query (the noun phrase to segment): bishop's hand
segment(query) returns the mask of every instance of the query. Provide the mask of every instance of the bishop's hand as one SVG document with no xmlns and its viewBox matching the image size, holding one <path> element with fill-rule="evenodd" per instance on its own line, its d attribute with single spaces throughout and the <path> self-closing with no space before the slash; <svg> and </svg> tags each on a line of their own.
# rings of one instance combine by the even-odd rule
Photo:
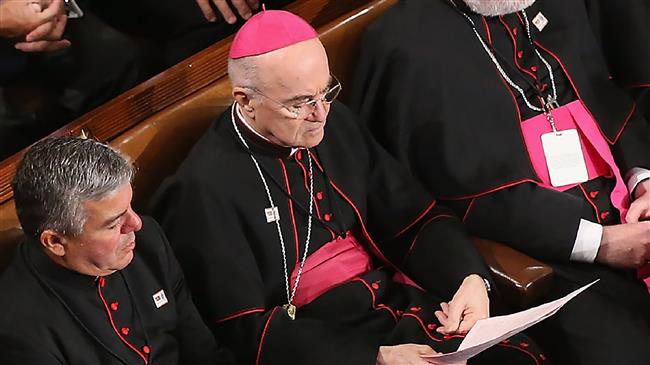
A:
<svg viewBox="0 0 650 365">
<path fill-rule="evenodd" d="M 469 331 L 479 319 L 484 319 L 489 317 L 489 298 L 486 286 L 484 280 L 479 275 L 473 274 L 466 277 L 450 302 L 445 302 L 441 303 L 441 309 L 434 313 L 442 325 L 436 329 L 438 332 L 447 335 L 465 333 Z"/>
</svg>

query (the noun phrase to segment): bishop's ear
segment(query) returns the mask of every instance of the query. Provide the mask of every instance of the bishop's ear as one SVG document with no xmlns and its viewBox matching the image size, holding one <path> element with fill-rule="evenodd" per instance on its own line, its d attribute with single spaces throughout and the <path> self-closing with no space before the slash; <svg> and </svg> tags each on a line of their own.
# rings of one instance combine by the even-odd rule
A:
<svg viewBox="0 0 650 365">
<path fill-rule="evenodd" d="M 254 100 L 250 89 L 238 87 L 234 87 L 232 94 L 234 99 L 240 107 L 241 112 L 250 118 L 255 120 L 255 111 Z"/>
</svg>

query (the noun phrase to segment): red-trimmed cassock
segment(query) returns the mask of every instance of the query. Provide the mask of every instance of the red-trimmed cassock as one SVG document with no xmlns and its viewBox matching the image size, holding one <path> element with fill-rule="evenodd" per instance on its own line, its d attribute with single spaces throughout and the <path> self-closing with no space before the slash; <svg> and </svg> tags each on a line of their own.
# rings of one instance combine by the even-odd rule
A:
<svg viewBox="0 0 650 365">
<path fill-rule="evenodd" d="M 600 44 L 615 45 L 615 32 L 633 26 L 622 21 L 619 8 L 617 29 L 606 22 L 607 13 L 599 12 L 598 2 L 589 1 L 592 19 L 583 1 L 537 1 L 523 12 L 488 18 L 471 12 L 460 0 L 455 7 L 447 0 L 400 2 L 369 28 L 364 38 L 354 86 L 352 104 L 378 141 L 414 173 L 425 186 L 461 217 L 472 234 L 502 242 L 554 265 L 555 279 L 553 298 L 601 277 L 601 282 L 565 310 L 536 328 L 543 334 L 538 341 L 552 354 L 551 359 L 572 364 L 646 363 L 650 357 L 650 296 L 634 270 L 617 270 L 594 263 L 603 226 L 618 224 L 629 200 L 627 189 L 646 176 L 650 167 L 650 131 L 634 100 L 612 80 Z M 586 182 L 554 188 L 550 183 L 540 148 L 541 134 L 552 130 L 544 115 L 526 105 L 526 100 L 541 108 L 540 98 L 556 94 L 558 99 L 552 114 L 570 125 L 561 128 L 577 129 L 590 176 Z M 625 12 L 647 14 L 640 19 L 647 24 L 648 2 L 601 2 L 605 5 L 630 8 Z M 619 59 L 618 71 L 628 62 L 627 79 L 649 73 L 650 66 Z M 633 34 L 639 42 L 627 40 L 640 54 L 649 52 L 648 34 Z M 530 38 L 525 24 L 527 17 L 530 25 Z M 526 95 L 508 83 L 507 77 Z M 606 43 L 598 34 L 610 36 Z"/>
<path fill-rule="evenodd" d="M 143 228 L 135 234 L 136 246 L 131 263 L 123 269 L 107 276 L 97 277 L 79 274 L 54 263 L 45 253 L 37 240 L 30 239 L 20 245 L 14 258 L 0 279 L 0 289 L 3 293 L 0 299 L 0 365 L 41 365 L 50 364 L 73 365 L 180 365 L 233 365 L 230 355 L 218 349 L 209 330 L 202 321 L 192 301 L 180 267 L 160 227 L 150 218 L 143 217 Z"/>
<path fill-rule="evenodd" d="M 323 141 L 315 148 L 294 151 L 268 143 L 243 123 L 233 110 L 226 111 L 200 140 L 174 176 L 165 181 L 154 200 L 153 212 L 163 226 L 187 275 L 198 308 L 216 335 L 228 344 L 242 364 L 375 364 L 379 346 L 407 343 L 430 344 L 435 350 L 448 352 L 458 347 L 462 337 L 439 335 L 434 312 L 441 300 L 449 300 L 466 276 L 473 273 L 488 277 L 487 269 L 453 214 L 438 205 L 422 187 L 360 127 L 354 116 L 342 104 L 334 103 L 328 117 Z M 476 362 L 542 364 L 545 358 L 524 336 L 518 336 L 479 355 Z M 294 321 L 282 307 L 287 301 L 285 275 L 291 279 L 292 287 L 304 252 L 308 224 L 309 186 L 309 153 L 313 164 L 313 221 L 307 257 L 294 302 L 298 308 Z M 235 125 L 259 163 L 278 211 L 286 250 L 287 270 L 283 267 L 283 254 L 275 222 L 267 222 L 268 197 L 261 179 L 248 151 L 237 136 Z M 409 284 L 403 275 L 396 274 L 398 268 L 426 291 Z"/>
</svg>

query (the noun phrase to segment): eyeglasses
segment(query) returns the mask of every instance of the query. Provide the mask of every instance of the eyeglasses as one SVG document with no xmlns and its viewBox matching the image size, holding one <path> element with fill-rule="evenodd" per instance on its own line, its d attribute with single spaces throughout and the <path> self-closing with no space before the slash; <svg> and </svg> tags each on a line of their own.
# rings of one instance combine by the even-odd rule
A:
<svg viewBox="0 0 650 365">
<path fill-rule="evenodd" d="M 337 97 L 341 91 L 342 87 L 338 79 L 334 76 L 330 74 L 330 84 L 325 92 L 320 97 L 318 95 L 307 100 L 293 105 L 288 105 L 268 96 L 258 89 L 256 88 L 250 88 L 250 89 L 281 106 L 292 114 L 293 119 L 303 119 L 309 116 L 316 110 L 317 104 L 320 100 L 325 106 L 331 104 Z"/>
</svg>

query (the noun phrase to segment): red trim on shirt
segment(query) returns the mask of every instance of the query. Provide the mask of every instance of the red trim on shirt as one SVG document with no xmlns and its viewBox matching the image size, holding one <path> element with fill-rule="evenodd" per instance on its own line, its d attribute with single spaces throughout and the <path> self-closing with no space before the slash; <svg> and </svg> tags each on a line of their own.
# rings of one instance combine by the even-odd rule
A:
<svg viewBox="0 0 650 365">
<path fill-rule="evenodd" d="M 485 18 L 485 16 L 481 16 L 481 19 L 483 23 L 485 30 L 486 30 L 487 38 L 489 45 L 492 46 L 492 41 L 491 30 Z"/>
<path fill-rule="evenodd" d="M 139 350 L 122 336 L 118 330 L 114 322 L 109 306 L 104 297 L 101 288 L 101 282 L 97 288 L 99 296 L 102 302 L 109 319 L 109 321 L 114 331 L 123 343 L 125 344 L 138 355 L 142 358 L 145 364 L 148 364 L 147 356 L 139 351 Z"/>
<path fill-rule="evenodd" d="M 596 206 L 590 198 L 589 194 L 586 191 L 582 185 L 583 184 L 578 184 L 578 188 L 579 187 L 588 203 L 592 206 L 596 214 L 597 223 L 601 224 L 600 213 L 597 206 Z"/>
<path fill-rule="evenodd" d="M 464 196 L 454 197 L 440 197 L 441 199 L 446 200 L 463 200 L 480 197 L 501 190 L 524 183 L 532 183 L 539 186 L 539 182 L 531 179 L 523 179 L 516 181 L 507 183 L 485 191 L 475 194 L 468 195 Z"/>
<path fill-rule="evenodd" d="M 330 183 L 335 190 L 346 200 L 348 204 L 352 207 L 356 214 L 361 226 L 362 232 L 364 236 L 368 242 L 374 249 L 375 253 L 378 257 L 381 260 L 396 270 L 400 270 L 392 262 L 385 257 L 372 238 L 368 232 L 359 210 L 353 202 L 334 182 L 330 180 Z"/>
<path fill-rule="evenodd" d="M 400 236 L 411 228 L 423 218 L 437 203 L 438 202 L 434 199 L 416 219 L 401 230 L 399 232 L 395 237 L 399 237 Z"/>
<path fill-rule="evenodd" d="M 501 342 L 501 343 L 496 344 L 496 346 L 499 346 L 513 349 L 518 350 L 528 355 L 534 360 L 536 365 L 540 365 L 540 364 L 537 358 L 534 354 L 529 351 L 517 346 L 508 344 L 505 344 Z"/>
<path fill-rule="evenodd" d="M 643 88 L 650 87 L 650 83 L 641 83 L 639 84 L 635 84 L 629 85 L 626 87 L 635 88 Z"/>
<path fill-rule="evenodd" d="M 422 225 L 422 226 L 414 238 L 405 256 L 404 260 L 405 262 L 408 258 L 408 257 L 414 248 L 421 232 L 428 224 L 439 218 L 458 218 L 454 216 L 447 214 L 439 214 L 430 219 Z"/>
<path fill-rule="evenodd" d="M 420 318 L 416 315 L 412 313 L 404 313 L 402 317 L 411 317 L 418 321 L 422 328 L 424 333 L 433 341 L 436 342 L 443 342 L 444 340 L 432 336 L 430 332 L 424 323 L 421 318 Z M 457 336 L 458 338 L 462 338 L 464 336 Z"/>
<path fill-rule="evenodd" d="M 218 318 L 215 322 L 218 324 L 236 318 L 250 314 L 257 313 L 265 312 L 265 308 L 253 308 L 251 309 L 243 310 L 229 315 L 223 318 L 219 319 Z"/>
<path fill-rule="evenodd" d="M 534 41 L 535 44 L 554 58 L 559 64 L 563 70 L 576 94 L 579 100 L 580 100 L 584 103 L 583 99 L 580 94 L 576 86 L 574 81 L 559 57 L 554 53 L 545 47 L 540 43 L 538 41 Z M 602 130 L 599 123 L 596 123 L 601 133 L 606 140 L 611 144 L 615 144 L 621 135 L 624 130 L 636 107 L 636 102 L 632 100 L 632 108 L 626 117 L 620 129 L 613 140 L 610 140 L 608 136 Z M 587 111 L 592 114 L 590 110 L 587 107 Z M 594 120 L 598 120 L 592 116 L 594 115 L 591 115 Z"/>
<path fill-rule="evenodd" d="M 297 225 L 295 219 L 293 208 L 293 204 L 292 199 L 288 199 L 288 206 L 292 221 L 294 234 L 296 255 L 295 258 L 295 265 L 299 265 L 299 259 L 300 255 L 299 250 L 299 240 L 298 236 Z M 280 162 L 288 194 L 291 195 L 291 189 L 289 183 L 287 171 L 286 167 L 282 159 L 278 159 L 279 163 Z"/>
<path fill-rule="evenodd" d="M 296 159 L 296 163 L 299 165 L 303 172 L 304 182 L 305 188 L 308 193 L 309 193 L 309 185 L 307 180 L 308 172 L 305 167 L 300 160 Z M 322 218 L 321 212 L 319 206 L 318 201 L 315 196 L 310 197 L 312 198 L 316 213 L 317 218 Z M 327 226 L 324 226 L 329 233 L 330 233 L 332 240 L 336 239 L 336 235 L 334 231 Z"/>
<path fill-rule="evenodd" d="M 373 309 L 378 310 L 380 309 L 388 311 L 388 313 L 392 316 L 396 323 L 398 322 L 398 317 L 396 313 L 395 313 L 393 309 L 383 304 L 376 304 L 376 297 L 372 288 L 370 284 L 369 284 L 363 279 L 358 277 L 352 280 L 353 281 L 357 281 L 362 283 L 368 290 L 371 295 L 372 299 L 372 305 Z"/>
<path fill-rule="evenodd" d="M 517 59 L 517 51 L 518 51 L 516 39 L 512 33 L 510 26 L 504 21 L 502 16 L 499 16 L 499 20 L 500 22 L 504 27 L 507 33 L 510 37 L 513 45 L 513 59 L 516 67 L 521 71 L 525 73 L 531 77 L 535 80 L 537 80 L 537 75 L 536 75 L 529 70 L 525 68 L 521 67 Z"/>
<path fill-rule="evenodd" d="M 266 334 L 270 323 L 274 315 L 278 309 L 280 307 L 275 307 L 272 311 L 267 320 L 264 327 L 262 334 L 260 338 L 260 342 L 258 347 L 258 351 L 255 364 L 258 365 L 260 364 L 261 354 L 262 349 L 265 337 Z"/>
<path fill-rule="evenodd" d="M 462 219 L 462 222 L 465 223 L 474 205 L 476 198 L 472 198 L 470 202 Z"/>
</svg>

